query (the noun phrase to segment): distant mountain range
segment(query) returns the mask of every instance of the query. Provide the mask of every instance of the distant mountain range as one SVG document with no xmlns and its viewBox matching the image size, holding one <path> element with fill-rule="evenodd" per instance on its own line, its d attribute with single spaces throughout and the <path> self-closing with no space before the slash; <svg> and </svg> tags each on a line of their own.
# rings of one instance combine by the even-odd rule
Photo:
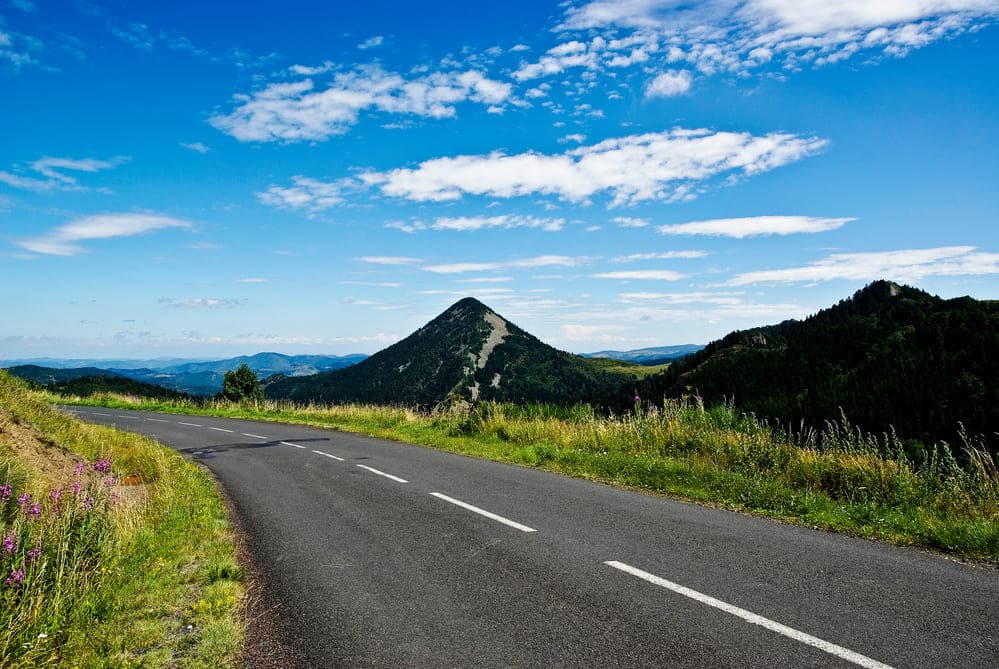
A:
<svg viewBox="0 0 999 669">
<path fill-rule="evenodd" d="M 124 363 L 120 366 L 100 366 L 97 361 L 82 360 L 72 361 L 58 361 L 42 358 L 50 365 L 23 364 L 7 367 L 11 374 L 45 385 L 84 377 L 97 376 L 124 377 L 178 391 L 198 395 L 211 395 L 221 392 L 224 373 L 246 363 L 260 378 L 279 374 L 290 377 L 307 375 L 342 368 L 356 363 L 366 358 L 362 353 L 342 356 L 300 355 L 287 355 L 267 352 L 249 356 L 242 356 L 221 360 L 197 361 L 160 358 L 159 362 L 171 361 L 173 363 L 155 368 L 133 366 L 140 361 L 112 360 L 103 362 Z M 69 362 L 83 362 L 86 366 L 67 369 Z"/>
<path fill-rule="evenodd" d="M 603 403 L 636 381 L 637 376 L 627 369 L 629 363 L 586 358 L 558 350 L 540 341 L 473 298 L 464 298 L 413 334 L 352 367 L 308 377 L 272 379 L 265 388 L 266 397 L 304 402 L 433 405 L 449 401 L 492 400 L 517 403 L 540 402 L 570 404 L 581 401 Z"/>
<path fill-rule="evenodd" d="M 610 350 L 580 354 L 584 357 L 593 358 L 605 358 L 647 365 L 657 365 L 673 361 L 685 356 L 703 349 L 704 345 L 688 344 L 672 346 L 653 347 L 624 351 Z"/>
</svg>

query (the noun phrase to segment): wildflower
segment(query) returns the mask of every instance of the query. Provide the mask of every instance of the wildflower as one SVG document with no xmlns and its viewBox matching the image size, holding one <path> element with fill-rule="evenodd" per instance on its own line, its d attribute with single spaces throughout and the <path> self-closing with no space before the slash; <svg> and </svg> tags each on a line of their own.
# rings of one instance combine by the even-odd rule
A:
<svg viewBox="0 0 999 669">
<path fill-rule="evenodd" d="M 106 473 L 110 471 L 112 464 L 109 459 L 98 459 L 93 465 L 93 470 L 102 473 Z"/>
<path fill-rule="evenodd" d="M 71 488 L 75 496 L 79 495 L 80 491 L 81 493 L 82 488 L 81 484 L 77 481 L 72 484 Z"/>
<path fill-rule="evenodd" d="M 13 490 L 11 485 L 7 484 L 5 485 L 0 485 L 0 500 L 5 502 L 11 497 Z"/>
<path fill-rule="evenodd" d="M 116 477 L 112 476 L 107 479 L 106 478 L 105 484 L 108 486 L 114 486 L 116 483 Z"/>
<path fill-rule="evenodd" d="M 74 468 L 74 473 L 77 477 L 78 476 L 84 472 L 85 468 L 85 466 L 83 462 L 78 462 Z"/>
<path fill-rule="evenodd" d="M 26 556 L 26 563 L 31 564 L 39 558 L 41 554 L 41 545 L 36 545 L 35 547 L 27 551 Z"/>
<path fill-rule="evenodd" d="M 50 491 L 48 496 L 49 500 L 57 504 L 59 503 L 64 492 L 62 488 L 57 489 L 53 488 Z"/>
<path fill-rule="evenodd" d="M 24 580 L 25 576 L 25 572 L 22 568 L 12 570 L 10 576 L 5 580 L 5 585 L 9 587 L 15 585 L 20 585 Z"/>
<path fill-rule="evenodd" d="M 17 504 L 22 505 L 29 503 L 31 499 L 30 493 L 24 493 L 17 498 Z"/>
<path fill-rule="evenodd" d="M 2 545 L 3 545 L 3 549 L 7 554 L 11 554 L 15 552 L 17 548 L 18 539 L 16 535 L 6 535 L 3 540 Z"/>
<path fill-rule="evenodd" d="M 25 513 L 28 517 L 30 521 L 38 518 L 41 516 L 41 508 L 38 503 L 34 503 L 25 509 Z"/>
<path fill-rule="evenodd" d="M 94 498 L 88 495 L 82 503 L 82 507 L 88 511 L 92 510 L 95 502 Z"/>
</svg>

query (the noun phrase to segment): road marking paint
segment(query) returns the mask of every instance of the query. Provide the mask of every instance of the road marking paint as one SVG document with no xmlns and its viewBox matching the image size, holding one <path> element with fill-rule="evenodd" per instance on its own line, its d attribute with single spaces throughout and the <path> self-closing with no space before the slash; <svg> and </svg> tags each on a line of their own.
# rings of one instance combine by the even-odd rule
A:
<svg viewBox="0 0 999 669">
<path fill-rule="evenodd" d="M 316 450 L 312 450 L 312 452 L 338 461 L 344 461 L 344 458 L 339 457 L 331 454 Z"/>
<path fill-rule="evenodd" d="M 430 492 L 431 495 L 458 506 L 524 532 L 536 532 L 535 529 L 498 515 L 467 503 L 437 492 Z"/>
<path fill-rule="evenodd" d="M 305 449 L 307 447 L 293 443 L 282 441 L 281 444 L 289 446 L 293 446 L 293 447 L 301 449 Z"/>
<path fill-rule="evenodd" d="M 137 417 L 128 415 L 116 415 L 114 416 L 118 418 L 129 419 L 137 419 Z M 94 414 L 97 415 L 106 415 L 104 414 Z"/>
<path fill-rule="evenodd" d="M 169 422 L 168 420 L 151 418 L 145 418 L 145 420 L 154 422 L 158 422 L 165 423 Z"/>
<path fill-rule="evenodd" d="M 244 437 L 245 436 L 253 438 L 262 439 L 267 439 L 267 437 L 249 433 L 242 433 Z"/>
<path fill-rule="evenodd" d="M 357 464 L 356 466 L 363 469 L 367 470 L 373 473 L 384 477 L 397 482 L 402 483 L 408 483 L 408 481 L 399 477 L 389 474 L 363 464 Z"/>
<path fill-rule="evenodd" d="M 722 601 L 628 565 L 617 561 L 606 561 L 604 564 L 642 579 L 709 606 L 713 607 L 749 622 L 825 652 L 867 669 L 893 669 L 890 666 L 845 648 L 810 635 Z"/>
<path fill-rule="evenodd" d="M 195 427 L 203 427 L 199 424 L 196 424 L 183 422 L 179 422 L 178 424 L 186 426 Z"/>
<path fill-rule="evenodd" d="M 234 431 L 232 430 L 225 429 L 223 428 L 213 427 L 209 427 L 209 429 L 222 432 L 228 433 L 232 433 Z"/>
<path fill-rule="evenodd" d="M 91 412 L 93 416 L 94 415 L 111 417 L 113 416 L 110 414 L 105 413 Z"/>
</svg>

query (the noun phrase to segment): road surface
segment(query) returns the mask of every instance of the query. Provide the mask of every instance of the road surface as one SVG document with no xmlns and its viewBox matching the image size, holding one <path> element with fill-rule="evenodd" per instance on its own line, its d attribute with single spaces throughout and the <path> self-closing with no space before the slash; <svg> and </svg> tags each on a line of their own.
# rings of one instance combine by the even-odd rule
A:
<svg viewBox="0 0 999 669">
<path fill-rule="evenodd" d="M 999 572 L 925 553 L 618 489 L 544 472 L 334 431 L 271 423 L 71 406 L 79 418 L 151 436 L 209 467 L 233 499 L 264 581 L 265 601 L 277 605 L 284 640 L 305 667 L 820 667 L 999 667 Z"/>
</svg>

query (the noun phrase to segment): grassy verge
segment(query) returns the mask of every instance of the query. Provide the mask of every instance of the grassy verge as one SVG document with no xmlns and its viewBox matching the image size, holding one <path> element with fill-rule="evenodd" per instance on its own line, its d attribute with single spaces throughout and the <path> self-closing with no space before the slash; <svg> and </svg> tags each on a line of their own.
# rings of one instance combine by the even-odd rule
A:
<svg viewBox="0 0 999 669">
<path fill-rule="evenodd" d="M 140 436 L 78 422 L 55 411 L 21 383 L 0 372 L 0 600 L 0 667 L 222 667 L 238 665 L 243 645 L 243 624 L 241 620 L 242 572 L 235 560 L 235 547 L 222 502 L 210 476 L 172 451 Z"/>
<path fill-rule="evenodd" d="M 924 458 L 914 462 L 893 435 L 868 436 L 844 423 L 827 425 L 824 430 L 801 435 L 775 431 L 728 406 L 706 408 L 692 402 L 668 402 L 662 407 L 646 407 L 626 416 L 600 417 L 589 408 L 527 407 L 485 404 L 473 409 L 423 414 L 400 408 L 365 406 L 296 406 L 268 401 L 252 407 L 214 401 L 167 403 L 104 395 L 85 401 L 102 405 L 307 424 L 399 440 L 495 460 L 525 465 L 718 505 L 818 527 L 999 562 L 999 473 L 990 454 L 967 443 L 960 461 L 943 444 L 929 450 Z"/>
</svg>

